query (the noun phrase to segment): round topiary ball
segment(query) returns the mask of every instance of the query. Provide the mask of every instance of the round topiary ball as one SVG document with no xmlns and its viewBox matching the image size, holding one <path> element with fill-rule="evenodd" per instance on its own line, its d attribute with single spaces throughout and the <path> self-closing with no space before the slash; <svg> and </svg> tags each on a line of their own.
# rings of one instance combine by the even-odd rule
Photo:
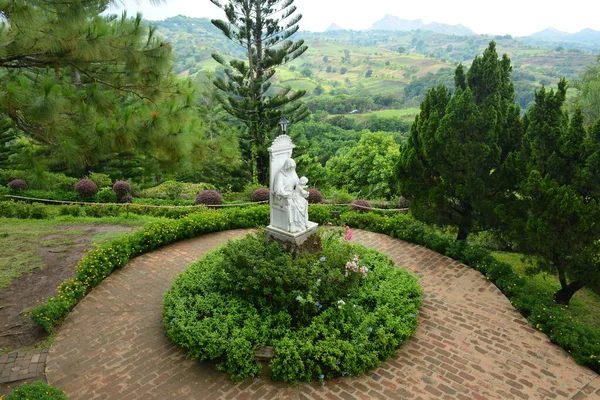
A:
<svg viewBox="0 0 600 400">
<path fill-rule="evenodd" d="M 123 203 L 132 203 L 133 201 L 133 196 L 129 195 L 125 195 L 127 196 L 124 196 L 119 200 Z"/>
<path fill-rule="evenodd" d="M 367 212 L 371 210 L 371 206 L 369 202 L 367 200 L 361 199 L 356 199 L 351 202 L 351 209 L 354 211 L 363 212 Z"/>
<path fill-rule="evenodd" d="M 25 180 L 21 179 L 15 179 L 11 181 L 10 181 L 7 186 L 11 189 L 14 190 L 25 190 L 27 187 L 27 183 Z"/>
<path fill-rule="evenodd" d="M 270 192 L 268 189 L 264 188 L 259 188 L 254 191 L 251 196 L 251 201 L 256 202 L 269 201 L 270 196 Z"/>
<path fill-rule="evenodd" d="M 119 199 L 121 199 L 131 193 L 132 189 L 131 185 L 128 182 L 124 181 L 118 181 L 113 184 L 113 190 L 116 194 Z"/>
<path fill-rule="evenodd" d="M 397 206 L 401 209 L 409 208 L 410 202 L 410 201 L 403 196 L 400 196 L 398 200 Z"/>
<path fill-rule="evenodd" d="M 322 193 L 318 190 L 313 188 L 308 190 L 309 195 L 307 199 L 308 203 L 320 203 L 323 201 L 323 197 Z"/>
<path fill-rule="evenodd" d="M 212 205 L 220 205 L 222 202 L 222 197 L 217 191 L 213 190 L 204 190 L 197 195 L 195 200 L 195 204 Z"/>
<path fill-rule="evenodd" d="M 92 181 L 88 179 L 82 179 L 75 184 L 74 189 L 82 198 L 88 198 L 94 196 L 98 191 L 98 186 Z"/>
</svg>

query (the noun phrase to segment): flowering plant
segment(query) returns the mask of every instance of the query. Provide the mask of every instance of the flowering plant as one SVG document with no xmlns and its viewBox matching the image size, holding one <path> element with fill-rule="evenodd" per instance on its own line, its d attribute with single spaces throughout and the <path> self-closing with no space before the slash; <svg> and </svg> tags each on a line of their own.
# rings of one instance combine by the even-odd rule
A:
<svg viewBox="0 0 600 400">
<path fill-rule="evenodd" d="M 352 260 L 347 262 L 345 266 L 345 277 L 349 276 L 351 272 L 359 273 L 363 273 L 362 274 L 365 279 L 368 275 L 369 270 L 368 267 L 359 265 L 359 255 L 355 254 Z"/>
<path fill-rule="evenodd" d="M 344 239 L 347 241 L 348 241 L 352 240 L 353 236 L 353 232 L 352 231 L 348 225 L 344 225 L 345 233 Z"/>
</svg>

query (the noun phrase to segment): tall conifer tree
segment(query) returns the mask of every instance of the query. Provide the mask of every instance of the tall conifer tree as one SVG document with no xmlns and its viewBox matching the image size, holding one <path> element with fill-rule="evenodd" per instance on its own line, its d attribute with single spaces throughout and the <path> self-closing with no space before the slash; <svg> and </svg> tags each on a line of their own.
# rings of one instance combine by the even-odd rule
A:
<svg viewBox="0 0 600 400">
<path fill-rule="evenodd" d="M 492 41 L 482 55 L 476 58 L 466 74 L 462 65 L 458 66 L 455 72 L 455 93 L 442 86 L 428 92 L 412 127 L 408 143 L 402 148 L 397 171 L 402 194 L 411 201 L 411 210 L 416 217 L 430 223 L 458 227 L 457 240 L 465 240 L 469 233 L 494 226 L 496 222 L 493 210 L 510 193 L 509 188 L 515 183 L 509 165 L 520 139 L 520 111 L 514 100 L 514 89 L 509 77 L 511 69 L 510 61 L 506 55 L 499 60 L 495 47 Z"/>
<path fill-rule="evenodd" d="M 297 58 L 308 49 L 303 40 L 293 41 L 289 39 L 299 30 L 298 23 L 303 16 L 295 13 L 294 0 L 231 0 L 222 5 L 218 0 L 210 1 L 225 11 L 227 21 L 213 19 L 213 23 L 229 39 L 243 47 L 246 56 L 244 60 L 226 60 L 221 56 L 214 53 L 213 58 L 226 67 L 226 78 L 217 78 L 214 82 L 224 95 L 220 97 L 226 111 L 244 123 L 247 128 L 247 141 L 249 145 L 245 156 L 251 160 L 254 180 L 267 185 L 268 165 L 267 144 L 283 115 L 294 123 L 308 116 L 308 108 L 297 101 L 304 95 L 305 91 L 292 92 L 289 88 L 274 88 L 270 81 L 278 67 Z"/>
<path fill-rule="evenodd" d="M 558 275 L 561 286 L 554 296 L 556 302 L 567 305 L 574 294 L 584 286 L 600 289 L 600 223 L 600 121 L 596 121 L 587 132 L 584 127 L 584 115 L 578 108 L 570 118 L 562 109 L 565 101 L 567 85 L 562 79 L 556 91 L 543 88 L 536 94 L 536 101 L 524 117 L 524 132 L 520 157 L 523 172 L 522 179 L 517 188 L 519 195 L 514 201 L 498 208 L 498 212 L 507 229 L 506 233 L 521 252 L 534 256 L 535 263 L 532 272 L 546 271 Z"/>
</svg>

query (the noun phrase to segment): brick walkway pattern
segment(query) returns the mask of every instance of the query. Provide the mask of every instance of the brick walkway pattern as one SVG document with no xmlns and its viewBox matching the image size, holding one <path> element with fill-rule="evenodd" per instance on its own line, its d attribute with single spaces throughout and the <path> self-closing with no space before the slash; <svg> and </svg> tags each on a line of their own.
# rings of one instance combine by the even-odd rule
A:
<svg viewBox="0 0 600 400">
<path fill-rule="evenodd" d="M 48 349 L 41 350 L 22 351 L 0 355 L 0 384 L 9 383 L 41 377 L 45 371 L 45 364 L 48 353 Z"/>
<path fill-rule="evenodd" d="M 252 378 L 234 384 L 227 375 L 216 371 L 212 364 L 187 359 L 184 352 L 170 342 L 164 334 L 161 319 L 162 295 L 176 276 L 201 255 L 232 238 L 244 235 L 249 231 L 240 230 L 217 233 L 178 243 L 139 257 L 106 279 L 69 314 L 56 336 L 48 357 L 46 370 L 49 383 L 64 390 L 71 400 L 192 399 L 442 399 L 480 400 L 501 399 L 600 399 L 600 377 L 592 371 L 579 365 L 562 349 L 550 343 L 546 336 L 529 325 L 497 288 L 477 272 L 453 260 L 418 246 L 366 231 L 356 231 L 354 240 L 383 251 L 418 276 L 426 296 L 420 314 L 420 323 L 414 337 L 403 345 L 398 355 L 363 377 L 327 381 L 325 385 L 303 384 L 293 387 L 263 378 Z"/>
</svg>

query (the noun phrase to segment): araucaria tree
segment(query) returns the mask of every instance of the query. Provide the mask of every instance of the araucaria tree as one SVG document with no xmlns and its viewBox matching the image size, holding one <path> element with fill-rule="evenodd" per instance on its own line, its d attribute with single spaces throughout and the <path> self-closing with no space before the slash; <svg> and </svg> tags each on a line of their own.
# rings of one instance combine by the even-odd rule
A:
<svg viewBox="0 0 600 400">
<path fill-rule="evenodd" d="M 159 40 L 154 34 L 154 28 L 146 26 L 139 14 L 134 18 L 102 14 L 113 0 L 13 0 L 0 2 L 1 25 L 0 34 L 0 119 L 9 119 L 21 145 L 24 166 L 48 168 L 82 174 L 106 161 L 123 159 L 122 154 L 139 156 L 168 164 L 185 153 L 183 136 L 189 135 L 187 128 L 194 117 L 191 105 L 191 87 L 176 86 L 171 78 L 172 55 L 170 45 Z"/>
<path fill-rule="evenodd" d="M 521 252 L 533 256 L 534 266 L 533 271 L 546 271 L 558 275 L 561 287 L 553 296 L 557 303 L 567 305 L 574 294 L 585 286 L 600 289 L 600 120 L 596 121 L 587 131 L 584 127 L 584 114 L 577 108 L 570 118 L 562 109 L 565 101 L 567 85 L 562 79 L 556 91 L 543 88 L 536 94 L 536 101 L 524 118 L 524 130 L 520 160 L 524 174 L 517 190 L 519 195 L 514 202 L 499 208 L 499 215 L 509 229 L 511 239 Z"/>
<path fill-rule="evenodd" d="M 295 15 L 296 8 L 293 4 L 295 0 L 231 0 L 223 5 L 217 0 L 210 1 L 225 11 L 227 22 L 220 20 L 211 21 L 228 38 L 241 46 L 245 53 L 245 60 L 225 60 L 222 56 L 214 54 L 213 58 L 226 68 L 226 77 L 217 78 L 214 83 L 222 92 L 221 101 L 226 111 L 241 121 L 246 125 L 247 129 L 245 156 L 251 161 L 252 167 L 253 179 L 263 184 L 267 184 L 268 164 L 267 143 L 282 116 L 293 122 L 299 121 L 308 115 L 308 109 L 298 101 L 306 91 L 293 92 L 288 88 L 273 88 L 270 81 L 276 72 L 275 68 L 295 59 L 307 50 L 303 40 L 293 41 L 289 38 L 299 30 L 300 13 Z"/>
<path fill-rule="evenodd" d="M 431 89 L 427 94 L 413 123 L 407 144 L 402 148 L 397 168 L 397 174 L 402 195 L 411 201 L 411 211 L 415 217 L 429 223 L 458 227 L 457 240 L 465 240 L 470 233 L 495 226 L 496 220 L 493 209 L 513 193 L 509 189 L 515 184 L 511 166 L 514 152 L 518 147 L 521 134 L 520 111 L 514 100 L 514 88 L 510 80 L 511 64 L 506 54 L 499 60 L 495 47 L 492 41 L 482 55 L 476 58 L 466 74 L 461 64 L 455 71 L 455 93 L 443 86 Z"/>
</svg>

